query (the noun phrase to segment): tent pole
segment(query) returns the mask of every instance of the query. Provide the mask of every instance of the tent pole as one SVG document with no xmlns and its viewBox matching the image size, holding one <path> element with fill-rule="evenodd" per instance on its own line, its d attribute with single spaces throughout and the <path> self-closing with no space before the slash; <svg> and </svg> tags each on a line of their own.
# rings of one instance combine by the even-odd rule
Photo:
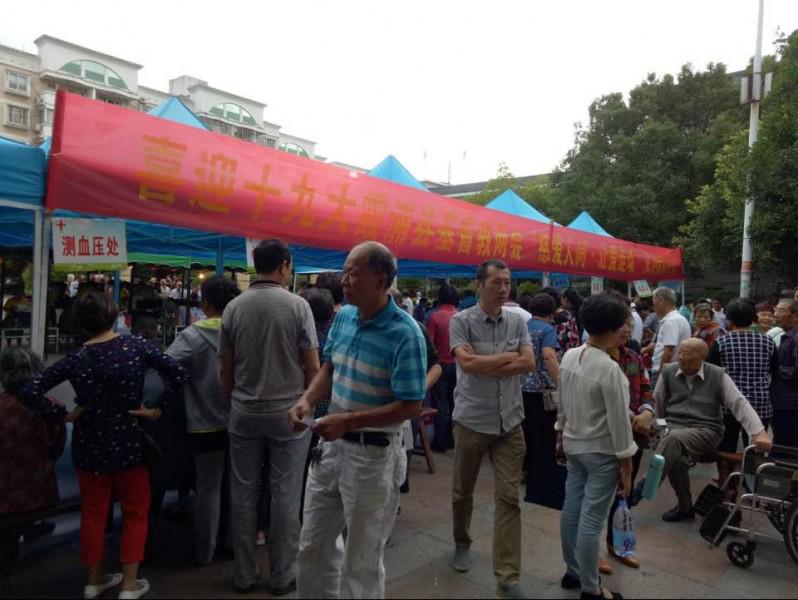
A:
<svg viewBox="0 0 798 600">
<path fill-rule="evenodd" d="M 632 286 L 631 282 L 627 282 L 627 296 L 628 298 L 632 298 Z"/>
<path fill-rule="evenodd" d="M 216 259 L 216 274 L 224 278 L 224 255 L 223 242 L 219 238 Z"/>
<path fill-rule="evenodd" d="M 46 333 L 47 290 L 49 259 L 49 241 L 48 236 L 51 223 L 51 216 L 42 210 L 35 210 L 34 215 L 34 245 L 33 268 L 33 294 L 31 324 L 31 350 L 40 356 L 44 356 Z"/>
<path fill-rule="evenodd" d="M 113 274 L 114 279 L 113 284 L 113 298 L 116 305 L 119 306 L 121 299 L 121 271 L 114 271 Z"/>
<path fill-rule="evenodd" d="M 297 287 L 297 277 L 298 275 L 296 271 L 294 271 L 293 279 L 293 283 L 292 288 L 293 293 L 296 293 Z"/>
<path fill-rule="evenodd" d="M 3 309 L 5 293 L 5 276 L 7 255 L 2 257 L 0 257 L 0 320 L 4 319 Z"/>
<path fill-rule="evenodd" d="M 682 306 L 686 306 L 685 297 L 685 284 L 684 280 L 682 280 L 681 285 L 681 292 Z"/>
</svg>

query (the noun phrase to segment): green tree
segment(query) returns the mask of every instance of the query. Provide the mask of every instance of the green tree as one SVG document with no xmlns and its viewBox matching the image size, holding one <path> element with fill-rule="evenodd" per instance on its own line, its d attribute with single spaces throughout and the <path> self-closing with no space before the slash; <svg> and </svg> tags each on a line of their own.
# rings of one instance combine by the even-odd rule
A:
<svg viewBox="0 0 798 600">
<path fill-rule="evenodd" d="M 745 115 L 739 105 L 737 87 L 722 64 L 710 64 L 705 71 L 697 72 L 686 64 L 676 77 L 669 75 L 659 78 L 653 74 L 630 92 L 627 100 L 619 93 L 605 95 L 590 104 L 588 126 L 577 125 L 575 145 L 552 176 L 549 196 L 543 200 L 552 217 L 566 223 L 586 209 L 612 234 L 629 240 L 671 246 L 680 227 L 689 221 L 688 200 L 696 197 L 702 188 L 713 181 L 716 155 L 745 124 Z"/>
<path fill-rule="evenodd" d="M 468 202 L 484 206 L 506 190 L 515 188 L 517 182 L 515 177 L 505 162 L 500 162 L 496 177 L 488 181 L 483 191 L 464 198 Z"/>
<path fill-rule="evenodd" d="M 682 228 L 681 240 L 685 245 L 688 261 L 706 269 L 737 269 L 741 256 L 744 208 L 746 196 L 750 193 L 756 201 L 751 231 L 756 271 L 771 270 L 792 281 L 798 279 L 798 146 L 798 30 L 790 36 L 780 40 L 778 58 L 774 72 L 773 91 L 762 103 L 759 139 L 749 155 L 746 129 L 733 137 L 718 155 L 713 182 L 703 187 L 699 195 L 687 205 L 692 220 Z"/>
</svg>

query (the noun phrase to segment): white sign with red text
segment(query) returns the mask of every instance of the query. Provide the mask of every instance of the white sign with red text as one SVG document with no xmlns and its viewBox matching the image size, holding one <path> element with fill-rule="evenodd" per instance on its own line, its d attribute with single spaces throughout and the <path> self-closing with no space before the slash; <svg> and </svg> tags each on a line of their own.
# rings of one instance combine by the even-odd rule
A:
<svg viewBox="0 0 798 600">
<path fill-rule="evenodd" d="M 127 254 L 125 221 L 116 219 L 87 219 L 54 217 L 52 225 L 53 239 L 53 256 L 55 265 L 90 265 L 98 270 L 119 270 L 127 267 Z"/>
</svg>

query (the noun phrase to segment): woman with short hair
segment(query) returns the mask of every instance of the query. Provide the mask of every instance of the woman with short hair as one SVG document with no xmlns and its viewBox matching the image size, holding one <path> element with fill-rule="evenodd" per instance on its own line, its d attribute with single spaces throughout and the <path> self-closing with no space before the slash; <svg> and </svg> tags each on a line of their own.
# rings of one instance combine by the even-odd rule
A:
<svg viewBox="0 0 798 600">
<path fill-rule="evenodd" d="M 78 474 L 81 497 L 80 549 L 82 562 L 89 568 L 89 580 L 84 589 L 84 598 L 95 598 L 111 587 L 122 583 L 122 600 L 140 598 L 150 590 L 146 579 L 137 579 L 139 564 L 143 558 L 148 526 L 147 520 L 150 497 L 148 474 L 145 459 L 147 447 L 139 419 L 158 419 L 161 408 L 146 408 L 142 403 L 144 377 L 148 367 L 157 370 L 164 379 L 165 389 L 160 405 L 164 405 L 174 398 L 184 378 L 184 371 L 174 360 L 143 339 L 131 336 L 121 336 L 112 330 L 119 310 L 113 302 L 100 292 L 90 292 L 75 301 L 75 316 L 81 331 L 87 339 L 79 351 L 65 357 L 37 376 L 19 393 L 24 404 L 45 414 L 60 412 L 44 395 L 63 381 L 69 381 L 76 393 L 75 401 L 80 410 L 72 436 L 72 457 Z M 121 558 L 123 574 L 104 574 L 103 565 L 105 526 L 112 492 L 122 505 L 123 523 Z"/>
<path fill-rule="evenodd" d="M 630 393 L 628 379 L 609 353 L 620 346 L 624 327 L 630 316 L 628 307 L 609 294 L 604 293 L 588 297 L 582 306 L 580 316 L 589 337 L 586 344 L 566 352 L 559 369 L 560 404 L 555 428 L 558 432 L 558 452 L 566 456 L 568 469 L 565 500 L 561 518 L 562 549 L 567 569 L 560 585 L 567 589 L 582 589 L 582 599 L 622 597 L 600 587 L 598 563 L 601 534 L 612 504 L 620 474 L 625 496 L 631 492 L 632 459 L 638 449 L 634 441 L 629 414 Z"/>
<path fill-rule="evenodd" d="M 24 406 L 19 399 L 19 391 L 45 368 L 40 358 L 27 347 L 12 346 L 4 350 L 0 358 L 0 382 L 4 390 L 0 395 L 0 501 L 0 573 L 9 573 L 18 555 L 18 540 L 22 534 L 28 539 L 52 531 L 53 525 L 43 522 L 37 524 L 25 515 L 57 505 L 59 496 L 54 466 L 65 445 L 64 413 L 62 409 L 50 411 L 44 418 Z"/>
<path fill-rule="evenodd" d="M 697 304 L 694 310 L 694 314 L 695 328 L 692 336 L 703 340 L 707 345 L 711 349 L 717 340 L 721 337 L 726 334 L 726 330 L 714 319 L 714 312 L 712 306 L 707 303 Z"/>
</svg>

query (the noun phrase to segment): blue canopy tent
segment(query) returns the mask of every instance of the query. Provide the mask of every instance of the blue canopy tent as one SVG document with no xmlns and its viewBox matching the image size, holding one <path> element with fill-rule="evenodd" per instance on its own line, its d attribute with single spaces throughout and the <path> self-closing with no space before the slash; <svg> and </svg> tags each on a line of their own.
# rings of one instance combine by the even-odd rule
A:
<svg viewBox="0 0 798 600">
<path fill-rule="evenodd" d="M 485 206 L 490 209 L 544 223 L 550 223 L 551 219 L 536 209 L 519 196 L 512 189 L 508 189 Z"/>
<path fill-rule="evenodd" d="M 545 215 L 532 206 L 511 189 L 506 190 L 485 206 L 487 208 L 508 214 L 525 218 L 534 221 L 548 224 L 553 222 L 550 218 Z M 515 278 L 536 279 L 541 278 L 545 280 L 546 274 L 538 271 L 518 271 L 512 273 Z"/>
<path fill-rule="evenodd" d="M 369 171 L 368 175 L 390 181 L 425 191 L 428 191 L 426 187 L 417 180 L 401 163 L 395 156 L 389 155 L 375 167 Z"/>
<path fill-rule="evenodd" d="M 44 214 L 42 203 L 44 193 L 46 157 L 44 151 L 39 148 L 0 138 L 0 206 L 3 213 L 17 214 L 27 222 L 28 228 L 0 229 L 20 243 L 23 231 L 32 231 L 32 236 L 28 236 L 26 246 L 33 245 L 33 288 L 31 326 L 31 343 L 35 352 L 43 353 L 45 334 L 45 315 L 47 284 L 46 277 L 48 256 L 44 249 Z"/>
<path fill-rule="evenodd" d="M 569 228 L 581 231 L 609 237 L 613 237 L 586 211 L 582 211 L 568 226 Z"/>
</svg>

